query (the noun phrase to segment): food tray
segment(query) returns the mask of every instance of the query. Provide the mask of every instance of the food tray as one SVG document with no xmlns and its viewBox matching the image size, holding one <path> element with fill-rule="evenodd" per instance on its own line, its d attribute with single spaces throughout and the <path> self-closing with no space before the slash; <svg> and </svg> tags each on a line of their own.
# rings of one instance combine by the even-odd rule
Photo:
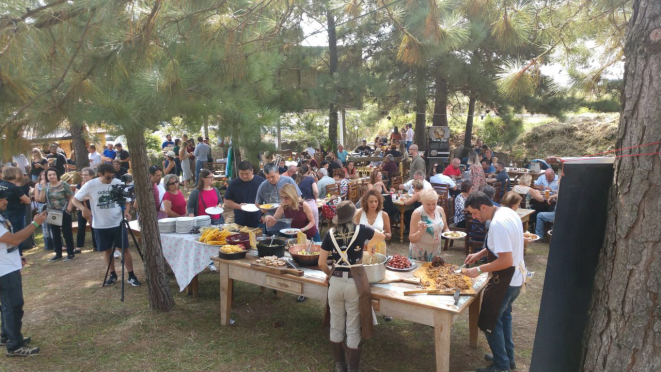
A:
<svg viewBox="0 0 661 372">
<path fill-rule="evenodd" d="M 241 251 L 243 252 L 231 253 L 225 253 L 219 250 L 219 258 L 227 260 L 236 260 L 245 258 L 248 251 L 247 250 Z"/>
</svg>

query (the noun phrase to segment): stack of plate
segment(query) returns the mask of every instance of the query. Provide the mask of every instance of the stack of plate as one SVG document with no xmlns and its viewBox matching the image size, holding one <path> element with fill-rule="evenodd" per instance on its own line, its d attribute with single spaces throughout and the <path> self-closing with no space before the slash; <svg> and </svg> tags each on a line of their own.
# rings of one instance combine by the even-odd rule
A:
<svg viewBox="0 0 661 372">
<path fill-rule="evenodd" d="M 165 219 L 158 220 L 158 224 L 160 233 L 174 233 L 175 231 L 176 222 L 177 218 L 163 218 Z"/>
<path fill-rule="evenodd" d="M 189 233 L 195 226 L 195 218 L 193 217 L 178 217 L 180 218 L 176 218 L 176 233 Z"/>
<path fill-rule="evenodd" d="M 206 227 L 211 225 L 211 217 L 208 215 L 204 215 L 200 216 L 194 217 L 196 227 Z"/>
</svg>

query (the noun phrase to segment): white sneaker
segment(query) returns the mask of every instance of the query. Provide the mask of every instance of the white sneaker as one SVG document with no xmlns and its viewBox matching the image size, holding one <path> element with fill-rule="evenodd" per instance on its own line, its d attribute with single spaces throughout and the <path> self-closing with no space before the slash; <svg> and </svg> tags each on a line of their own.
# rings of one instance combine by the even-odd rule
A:
<svg viewBox="0 0 661 372">
<path fill-rule="evenodd" d="M 117 251 L 115 251 L 114 254 L 114 258 L 121 258 L 121 252 Z"/>
<path fill-rule="evenodd" d="M 217 272 L 217 269 L 214 263 L 212 261 L 208 266 L 210 271 L 213 272 Z"/>
</svg>

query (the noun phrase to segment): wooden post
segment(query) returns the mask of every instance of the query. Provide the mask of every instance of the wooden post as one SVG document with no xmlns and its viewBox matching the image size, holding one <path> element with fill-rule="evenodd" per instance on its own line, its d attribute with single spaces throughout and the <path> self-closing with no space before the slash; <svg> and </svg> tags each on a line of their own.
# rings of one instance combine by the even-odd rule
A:
<svg viewBox="0 0 661 372">
<path fill-rule="evenodd" d="M 482 290 L 479 294 L 469 306 L 469 330 L 470 348 L 477 348 L 478 337 L 479 333 L 478 322 L 483 292 Z"/>
<path fill-rule="evenodd" d="M 229 325 L 231 315 L 232 299 L 233 280 L 229 278 L 229 265 L 224 262 L 219 262 L 220 280 L 220 307 L 221 325 L 225 326 Z"/>
</svg>

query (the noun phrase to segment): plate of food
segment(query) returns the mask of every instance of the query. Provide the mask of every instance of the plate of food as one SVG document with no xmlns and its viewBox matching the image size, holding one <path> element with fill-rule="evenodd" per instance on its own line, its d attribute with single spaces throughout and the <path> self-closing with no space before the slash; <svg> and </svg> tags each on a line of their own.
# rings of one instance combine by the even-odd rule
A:
<svg viewBox="0 0 661 372">
<path fill-rule="evenodd" d="M 407 258 L 401 255 L 396 254 L 385 264 L 386 268 L 393 271 L 400 271 L 402 272 L 411 271 L 417 268 L 416 263 L 411 261 Z"/>
<path fill-rule="evenodd" d="M 466 235 L 466 233 L 465 232 L 457 231 L 450 231 L 442 233 L 442 237 L 449 239 L 460 239 L 465 237 Z"/>
<path fill-rule="evenodd" d="M 526 232 L 524 234 L 524 239 L 527 240 L 536 241 L 540 239 L 541 238 L 537 235 L 532 233 Z"/>
<path fill-rule="evenodd" d="M 301 230 L 297 228 L 287 228 L 285 229 L 281 229 L 280 232 L 281 233 L 285 235 L 295 235 Z"/>
<path fill-rule="evenodd" d="M 241 210 L 245 211 L 246 212 L 255 212 L 259 211 L 259 208 L 254 204 L 246 204 L 241 206 Z"/>
<path fill-rule="evenodd" d="M 267 203 L 269 204 L 264 204 L 260 205 L 260 208 L 263 210 L 271 210 L 276 209 L 281 205 L 278 203 Z"/>
<path fill-rule="evenodd" d="M 205 211 L 208 215 L 219 215 L 223 213 L 224 209 L 219 207 L 208 207 L 210 208 L 206 208 Z"/>
</svg>

